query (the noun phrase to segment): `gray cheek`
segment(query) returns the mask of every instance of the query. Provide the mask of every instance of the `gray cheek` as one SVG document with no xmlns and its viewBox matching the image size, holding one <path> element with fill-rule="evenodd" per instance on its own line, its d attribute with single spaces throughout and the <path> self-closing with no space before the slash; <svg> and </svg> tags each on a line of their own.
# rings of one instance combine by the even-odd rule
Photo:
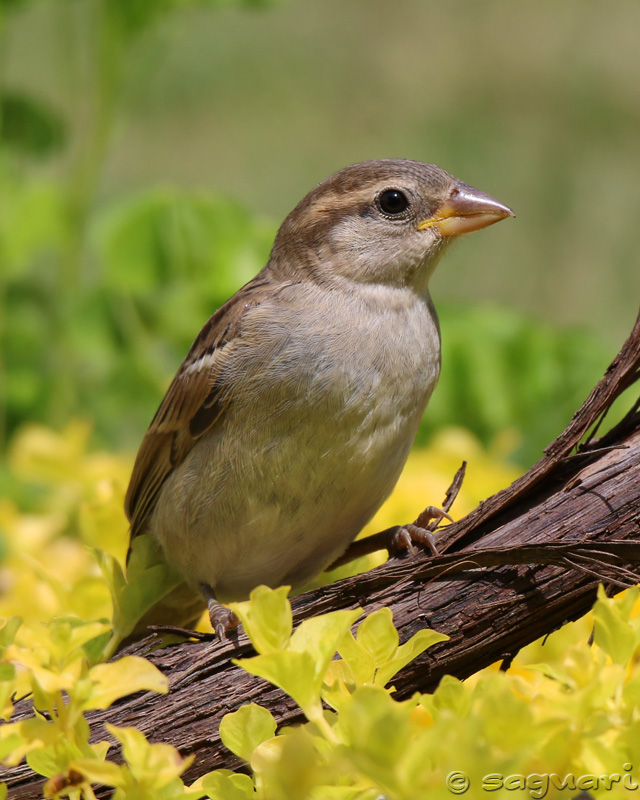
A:
<svg viewBox="0 0 640 800">
<path fill-rule="evenodd" d="M 371 249 L 372 236 L 371 221 L 366 220 L 362 217 L 354 215 L 345 218 L 335 225 L 331 230 L 328 237 L 329 248 L 335 255 L 348 254 L 357 256 L 365 253 Z"/>
<path fill-rule="evenodd" d="M 333 268 L 346 277 L 367 283 L 378 282 L 393 285 L 406 285 L 407 276 L 416 270 L 428 257 L 430 248 L 434 241 L 432 233 L 415 231 L 411 222 L 392 222 L 355 216 L 346 219 L 334 226 L 329 237 L 327 252 L 327 257 L 331 259 Z"/>
</svg>

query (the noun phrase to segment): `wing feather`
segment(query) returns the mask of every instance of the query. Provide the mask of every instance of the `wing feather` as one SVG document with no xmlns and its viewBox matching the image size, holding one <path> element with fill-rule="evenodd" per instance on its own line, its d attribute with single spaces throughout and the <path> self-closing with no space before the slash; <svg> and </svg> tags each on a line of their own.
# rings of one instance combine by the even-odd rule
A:
<svg viewBox="0 0 640 800">
<path fill-rule="evenodd" d="M 220 375 L 224 351 L 241 333 L 242 320 L 248 310 L 260 304 L 267 280 L 256 278 L 244 287 L 214 314 L 202 328 L 171 384 L 152 421 L 138 451 L 125 500 L 125 512 L 131 526 L 131 539 L 143 531 L 154 508 L 163 484 L 172 471 L 184 460 L 197 440 L 223 415 L 231 400 Z"/>
</svg>

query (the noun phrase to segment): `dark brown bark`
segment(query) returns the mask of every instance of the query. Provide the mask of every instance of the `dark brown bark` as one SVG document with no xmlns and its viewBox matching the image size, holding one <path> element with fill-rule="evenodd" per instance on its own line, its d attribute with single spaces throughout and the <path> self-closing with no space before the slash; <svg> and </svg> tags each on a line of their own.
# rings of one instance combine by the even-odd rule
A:
<svg viewBox="0 0 640 800">
<path fill-rule="evenodd" d="M 392 559 L 377 569 L 298 596 L 293 601 L 295 621 L 336 609 L 360 606 L 365 614 L 383 606 L 391 608 L 402 642 L 424 626 L 449 634 L 451 640 L 434 646 L 404 669 L 393 681 L 399 698 L 433 689 L 445 673 L 462 678 L 502 658 L 508 661 L 521 647 L 584 614 L 592 606 L 599 581 L 618 587 L 636 582 L 640 563 L 640 400 L 617 426 L 597 442 L 590 437 L 580 446 L 581 439 L 599 423 L 615 399 L 640 377 L 640 316 L 630 338 L 565 431 L 547 448 L 542 459 L 514 484 L 480 504 L 472 513 L 438 534 L 439 557 L 421 553 L 409 558 Z M 238 766 L 238 760 L 219 742 L 218 727 L 223 715 L 252 700 L 270 709 L 282 725 L 303 721 L 294 703 L 264 681 L 247 674 L 229 660 L 253 653 L 243 634 L 237 643 L 185 642 L 151 653 L 150 659 L 170 678 L 169 696 L 144 694 L 122 700 L 106 711 L 89 715 L 94 727 L 107 720 L 118 725 L 135 725 L 153 741 L 170 741 L 197 758 L 186 776 L 187 781 L 214 768 Z M 10 798 L 38 798 L 42 781 L 23 765 L 2 776 L 10 783 Z M 29 714 L 27 703 L 22 705 L 17 716 Z M 144 653 L 144 642 L 131 652 Z"/>
</svg>

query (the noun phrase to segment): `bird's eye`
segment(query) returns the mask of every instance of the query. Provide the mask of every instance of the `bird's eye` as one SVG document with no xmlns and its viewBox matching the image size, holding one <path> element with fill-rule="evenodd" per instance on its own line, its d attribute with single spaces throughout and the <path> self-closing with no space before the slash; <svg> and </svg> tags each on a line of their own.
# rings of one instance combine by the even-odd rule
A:
<svg viewBox="0 0 640 800">
<path fill-rule="evenodd" d="M 409 202 L 406 196 L 402 191 L 395 189 L 388 189 L 381 193 L 378 201 L 381 209 L 385 214 L 392 215 L 398 215 L 403 213 L 409 206 Z"/>
</svg>

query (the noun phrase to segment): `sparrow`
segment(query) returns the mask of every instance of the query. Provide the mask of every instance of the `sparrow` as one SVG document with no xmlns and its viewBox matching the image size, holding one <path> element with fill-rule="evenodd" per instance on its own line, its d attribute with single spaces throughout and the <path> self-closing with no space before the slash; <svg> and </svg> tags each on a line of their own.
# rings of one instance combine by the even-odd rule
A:
<svg viewBox="0 0 640 800">
<path fill-rule="evenodd" d="M 205 322 L 160 404 L 137 454 L 125 502 L 132 544 L 141 533 L 150 533 L 166 561 L 178 570 L 188 591 L 172 603 L 173 620 L 195 620 L 207 605 L 213 627 L 220 637 L 237 622 L 222 603 L 246 599 L 257 584 L 301 586 L 340 557 L 394 489 L 441 371 L 440 327 L 428 283 L 441 256 L 456 236 L 483 228 L 514 214 L 508 207 L 431 164 L 389 158 L 347 166 L 318 185 L 292 211 L 278 230 L 267 265 Z"/>
</svg>

